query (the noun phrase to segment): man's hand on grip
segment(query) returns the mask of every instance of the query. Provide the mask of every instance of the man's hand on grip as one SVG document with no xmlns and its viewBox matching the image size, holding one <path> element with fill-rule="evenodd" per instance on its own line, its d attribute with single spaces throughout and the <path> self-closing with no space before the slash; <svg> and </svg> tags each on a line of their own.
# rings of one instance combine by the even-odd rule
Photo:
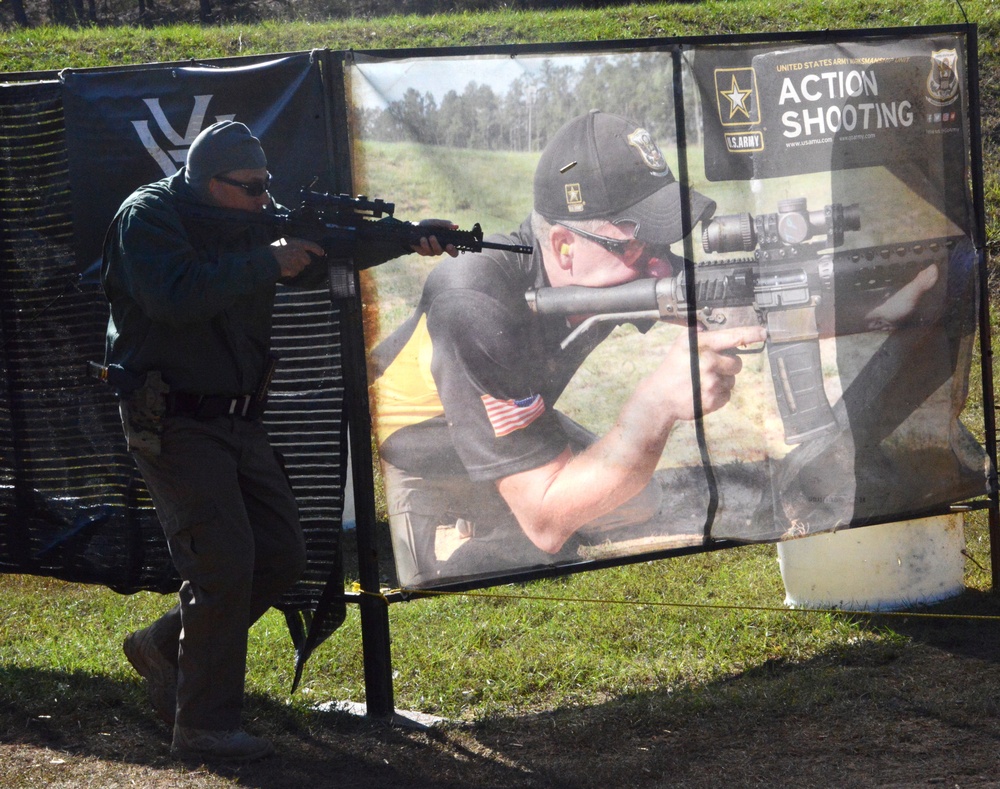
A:
<svg viewBox="0 0 1000 789">
<path fill-rule="evenodd" d="M 766 332 L 763 327 L 750 326 L 709 332 L 700 330 L 697 334 L 697 350 L 701 396 L 701 412 L 696 414 L 691 375 L 691 352 L 687 333 L 680 335 L 672 344 L 662 362 L 650 378 L 654 382 L 666 414 L 674 419 L 688 420 L 714 412 L 728 403 L 743 363 L 736 350 L 766 340 Z"/>
<path fill-rule="evenodd" d="M 319 244 L 307 240 L 290 237 L 285 237 L 273 242 L 270 248 L 279 265 L 282 278 L 291 278 L 300 274 L 316 257 L 325 257 L 325 252 Z"/>
</svg>

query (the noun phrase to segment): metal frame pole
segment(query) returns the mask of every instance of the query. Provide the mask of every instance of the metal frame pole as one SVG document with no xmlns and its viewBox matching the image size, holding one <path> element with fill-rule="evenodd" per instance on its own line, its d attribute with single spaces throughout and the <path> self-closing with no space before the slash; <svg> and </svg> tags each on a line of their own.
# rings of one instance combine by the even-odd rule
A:
<svg viewBox="0 0 1000 789">
<path fill-rule="evenodd" d="M 335 302 L 333 307 L 340 306 L 345 416 L 352 462 L 352 479 L 355 495 L 359 582 L 362 593 L 357 597 L 360 612 L 366 699 L 366 716 L 374 718 L 390 718 L 394 714 L 388 601 L 381 595 L 379 561 L 376 534 L 377 524 L 374 495 L 373 455 L 371 445 L 371 418 L 368 400 L 366 361 L 358 272 L 350 272 L 354 286 L 354 296 Z M 353 178 L 343 60 L 351 54 L 322 50 L 322 64 L 324 81 L 326 85 L 329 164 L 337 186 L 342 192 L 352 192 Z"/>
<path fill-rule="evenodd" d="M 974 212 L 976 220 L 975 233 L 975 245 L 979 253 L 978 259 L 980 288 L 979 323 L 982 388 L 984 419 L 985 444 L 990 463 L 988 520 L 990 541 L 991 569 L 991 582 L 994 593 L 1000 586 L 1000 494 L 997 483 L 997 444 L 993 378 L 993 358 L 990 321 L 988 260 L 986 248 L 984 193 L 980 109 L 978 51 L 978 33 L 975 25 L 968 25 L 967 52 L 967 76 L 970 113 L 971 180 Z"/>
<path fill-rule="evenodd" d="M 387 718 L 394 714 L 388 601 L 381 595 L 374 495 L 373 457 L 370 440 L 371 430 L 370 410 L 368 405 L 364 342 L 359 299 L 355 297 L 345 304 L 343 311 L 342 333 L 344 358 L 345 402 L 348 413 L 348 423 L 357 519 L 357 543 L 360 587 L 362 592 L 359 598 L 367 707 L 368 717 Z"/>
</svg>

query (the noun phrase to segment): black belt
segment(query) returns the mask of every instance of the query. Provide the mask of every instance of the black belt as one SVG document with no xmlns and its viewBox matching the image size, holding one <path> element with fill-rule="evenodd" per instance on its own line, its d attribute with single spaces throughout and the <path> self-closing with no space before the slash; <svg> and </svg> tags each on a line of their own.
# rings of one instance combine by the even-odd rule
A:
<svg viewBox="0 0 1000 789">
<path fill-rule="evenodd" d="M 177 415 L 203 419 L 208 419 L 223 416 L 233 416 L 248 419 L 255 419 L 259 415 L 254 407 L 254 396 L 248 394 L 235 397 L 208 395 L 199 395 L 180 392 L 169 392 L 166 397 L 167 408 L 166 413 L 170 416 Z"/>
</svg>

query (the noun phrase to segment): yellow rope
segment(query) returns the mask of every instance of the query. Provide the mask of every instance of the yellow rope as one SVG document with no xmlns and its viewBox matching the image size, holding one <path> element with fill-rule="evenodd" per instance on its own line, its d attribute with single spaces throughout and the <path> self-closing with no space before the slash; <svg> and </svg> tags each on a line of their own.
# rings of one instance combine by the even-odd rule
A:
<svg viewBox="0 0 1000 789">
<path fill-rule="evenodd" d="M 792 608 L 781 606 L 767 606 L 634 600 L 591 598 L 587 597 L 565 597 L 541 595 L 476 591 L 427 590 L 406 588 L 384 589 L 376 593 L 362 590 L 359 584 L 353 583 L 352 591 L 381 599 L 388 604 L 388 596 L 396 594 L 410 594 L 422 596 L 457 596 L 517 600 L 533 600 L 553 602 L 670 607 L 715 610 L 737 610 L 763 612 L 798 613 L 817 613 L 865 616 L 905 617 L 937 619 L 1000 621 L 1000 616 L 991 615 L 949 614 L 903 611 L 878 611 L 814 608 Z"/>
</svg>

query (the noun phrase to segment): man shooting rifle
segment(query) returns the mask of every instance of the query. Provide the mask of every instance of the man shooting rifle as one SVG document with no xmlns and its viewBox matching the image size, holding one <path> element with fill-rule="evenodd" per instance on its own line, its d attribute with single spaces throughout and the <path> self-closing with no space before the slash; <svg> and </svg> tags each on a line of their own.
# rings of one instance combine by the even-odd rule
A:
<svg viewBox="0 0 1000 789">
<path fill-rule="evenodd" d="M 432 583 L 441 578 L 463 578 L 579 560 L 579 541 L 598 540 L 608 531 L 645 522 L 658 512 L 662 490 L 652 476 L 674 424 L 721 409 L 728 402 L 743 362 L 730 350 L 765 340 L 763 328 L 751 326 L 698 335 L 700 397 L 692 389 L 691 353 L 686 335 L 672 345 L 655 371 L 639 384 L 606 435 L 596 437 L 555 410 L 557 399 L 588 354 L 612 329 L 598 331 L 565 353 L 559 346 L 570 330 L 564 319 L 537 316 L 528 309 L 524 293 L 541 286 L 610 287 L 662 272 L 666 263 L 656 255 L 683 237 L 682 201 L 689 201 L 692 224 L 711 216 L 715 203 L 677 182 L 650 133 L 630 119 L 595 111 L 570 120 L 552 138 L 535 169 L 533 214 L 506 240 L 534 247 L 531 258 L 486 250 L 437 267 L 429 276 L 415 314 L 374 351 L 377 424 L 399 580 L 404 585 Z M 457 525 L 471 536 L 444 562 L 438 562 L 435 540 L 439 525 Z"/>
<path fill-rule="evenodd" d="M 258 139 L 241 123 L 222 121 L 205 129 L 192 143 L 185 166 L 174 175 L 136 190 L 122 205 L 107 232 L 101 278 L 110 306 L 104 367 L 120 371 L 121 405 L 124 433 L 153 501 L 181 582 L 177 605 L 150 625 L 127 636 L 123 646 L 128 660 L 147 682 L 154 708 L 172 732 L 172 752 L 183 757 L 248 760 L 273 753 L 271 742 L 241 729 L 248 628 L 297 581 L 307 562 L 294 494 L 260 419 L 267 381 L 272 313 L 276 283 L 319 284 L 327 277 L 323 247 L 314 241 L 277 233 L 255 219 L 272 206 L 266 157 Z M 409 251 L 397 243 L 351 250 L 366 264 L 384 261 Z M 440 246 L 429 225 L 412 250 L 424 255 L 457 254 L 453 248 Z M 192 206 L 233 213 L 233 222 L 196 214 Z"/>
<path fill-rule="evenodd" d="M 968 237 L 957 235 L 842 249 L 844 231 L 861 229 L 861 207 L 835 204 L 810 212 L 804 199 L 781 200 L 777 212 L 754 217 L 747 214 L 714 217 L 703 226 L 704 253 L 750 253 L 754 255 L 693 263 L 681 261 L 674 276 L 643 279 L 609 288 L 542 288 L 525 294 L 530 306 L 537 314 L 583 320 L 563 343 L 566 348 L 603 323 L 656 319 L 684 325 L 693 320 L 706 330 L 758 323 L 768 329 L 767 347 L 776 404 L 783 422 L 785 443 L 796 447 L 773 467 L 773 489 L 765 492 L 754 518 L 753 534 L 763 537 L 792 536 L 845 525 L 879 512 L 909 473 L 922 475 L 909 499 L 892 505 L 917 511 L 964 487 L 970 495 L 983 492 L 983 476 L 971 438 L 956 419 L 950 423 L 952 453 L 923 451 L 927 468 L 919 469 L 920 447 L 892 450 L 885 441 L 950 377 L 964 374 L 974 282 L 970 278 L 975 257 Z M 839 337 L 838 349 L 850 347 L 850 334 L 889 332 L 878 352 L 849 381 L 842 398 L 831 406 L 826 394 L 819 339 Z"/>
</svg>

